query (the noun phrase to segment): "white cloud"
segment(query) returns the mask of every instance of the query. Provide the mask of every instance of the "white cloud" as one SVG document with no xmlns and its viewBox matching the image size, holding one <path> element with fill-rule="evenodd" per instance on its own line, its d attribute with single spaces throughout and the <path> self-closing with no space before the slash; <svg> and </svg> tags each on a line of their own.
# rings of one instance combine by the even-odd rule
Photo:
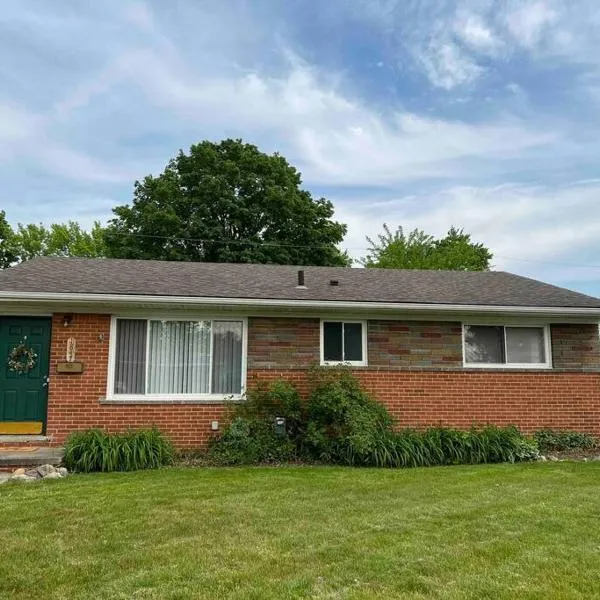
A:
<svg viewBox="0 0 600 600">
<path fill-rule="evenodd" d="M 459 15 L 455 22 L 454 27 L 454 32 L 463 42 L 474 50 L 487 54 L 493 54 L 504 45 L 502 41 L 480 15 L 470 13 Z"/>
<path fill-rule="evenodd" d="M 346 185 L 356 184 L 376 186 L 425 177 L 461 177 L 470 171 L 469 160 L 488 161 L 491 169 L 501 168 L 499 161 L 558 140 L 557 133 L 538 131 L 517 120 L 502 120 L 475 125 L 463 122 L 429 118 L 406 111 L 397 111 L 384 116 L 332 84 L 333 78 L 297 60 L 292 61 L 287 72 L 279 77 L 268 77 L 255 73 L 219 78 L 205 77 L 155 54 L 142 53 L 125 63 L 128 68 L 120 70 L 120 76 L 140 87 L 151 103 L 203 128 L 204 135 L 234 135 L 257 141 L 266 141 L 271 150 L 280 150 L 299 166 L 307 179 L 314 183 Z M 274 148 L 272 139 L 278 140 Z"/>
<path fill-rule="evenodd" d="M 405 198 L 374 199 L 339 208 L 336 217 L 350 226 L 345 245 L 354 257 L 364 256 L 366 250 L 365 235 L 372 237 L 380 232 L 384 221 L 393 228 L 400 224 L 406 229 L 420 228 L 435 235 L 443 235 L 452 226 L 464 227 L 476 241 L 482 242 L 494 252 L 494 268 L 516 272 L 551 281 L 600 281 L 600 269 L 584 265 L 600 265 L 595 249 L 600 235 L 600 205 L 597 201 L 600 191 L 600 179 L 573 183 L 561 186 L 529 186 L 517 184 L 492 187 L 453 187 Z"/>
<path fill-rule="evenodd" d="M 142 30 L 148 33 L 154 34 L 156 31 L 156 25 L 153 13 L 144 2 L 137 1 L 126 4 L 122 13 L 125 20 Z"/>
<path fill-rule="evenodd" d="M 470 84 L 482 75 L 484 71 L 468 54 L 464 52 L 453 42 L 449 40 L 433 40 L 425 50 L 419 51 L 415 54 L 422 64 L 429 79 L 434 86 L 450 90 L 460 85 Z"/>
<path fill-rule="evenodd" d="M 10 162 L 23 161 L 36 169 L 40 169 L 51 175 L 57 175 L 74 181 L 103 182 L 113 183 L 132 180 L 134 172 L 122 167 L 108 164 L 53 138 L 49 132 L 50 122 L 45 115 L 13 107 L 7 104 L 0 104 L 0 155 L 6 163 Z"/>
<path fill-rule="evenodd" d="M 530 49 L 536 46 L 540 41 L 546 29 L 558 19 L 558 12 L 551 7 L 546 2 L 540 1 L 519 5 L 514 10 L 507 13 L 505 18 L 508 29 L 518 43 L 523 46 Z"/>
<path fill-rule="evenodd" d="M 4 104 L 0 102 L 0 157 L 8 158 L 12 155 L 15 145 L 22 141 L 27 139 L 35 133 L 40 124 L 41 118 L 31 114 L 10 104 Z"/>
</svg>

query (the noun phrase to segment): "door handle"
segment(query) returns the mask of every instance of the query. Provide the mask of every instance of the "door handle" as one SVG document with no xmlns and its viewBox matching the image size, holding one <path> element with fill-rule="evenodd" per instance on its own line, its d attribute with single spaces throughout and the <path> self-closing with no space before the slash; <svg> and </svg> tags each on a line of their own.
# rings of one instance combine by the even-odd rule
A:
<svg viewBox="0 0 600 600">
<path fill-rule="evenodd" d="M 48 387 L 50 379 L 48 375 L 47 375 L 42 379 L 44 380 L 42 386 L 44 387 Z"/>
</svg>

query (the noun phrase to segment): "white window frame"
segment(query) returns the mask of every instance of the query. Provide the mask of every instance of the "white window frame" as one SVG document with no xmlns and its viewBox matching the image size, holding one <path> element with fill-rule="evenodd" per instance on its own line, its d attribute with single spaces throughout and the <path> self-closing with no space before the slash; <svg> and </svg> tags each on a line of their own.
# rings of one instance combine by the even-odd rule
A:
<svg viewBox="0 0 600 600">
<path fill-rule="evenodd" d="M 349 365 L 350 366 L 368 366 L 368 360 L 367 327 L 367 321 L 365 320 L 348 319 L 331 317 L 333 318 L 320 319 L 320 362 L 321 366 Z M 344 323 L 359 323 L 362 327 L 361 331 L 362 351 L 363 361 L 325 361 L 324 356 L 324 322 Z M 342 333 L 342 353 L 344 350 L 344 333 Z M 342 332 L 344 332 L 344 328 L 342 328 Z"/>
<path fill-rule="evenodd" d="M 106 398 L 107 401 L 130 403 L 143 402 L 205 402 L 210 403 L 232 400 L 242 400 L 245 394 L 247 378 L 248 336 L 248 318 L 231 315 L 215 315 L 175 316 L 147 315 L 125 316 L 111 315 L 109 346 L 109 357 Z M 188 321 L 192 322 L 207 321 L 233 321 L 242 323 L 242 353 L 241 376 L 241 392 L 237 394 L 135 394 L 114 394 L 114 382 L 116 365 L 117 325 L 117 320 L 146 320 L 148 328 L 146 342 L 146 380 L 147 382 L 148 354 L 150 335 L 149 330 L 151 321 Z M 212 381 L 212 352 L 213 338 L 211 325 L 210 352 L 210 376 L 209 389 L 211 389 Z"/>
<path fill-rule="evenodd" d="M 494 369 L 532 369 L 536 370 L 552 368 L 552 354 L 550 328 L 549 324 L 531 323 L 492 322 L 470 321 L 462 323 L 462 340 L 463 366 L 467 368 Z M 544 346 L 545 362 L 541 363 L 469 363 L 466 359 L 466 341 L 465 328 L 469 326 L 484 326 L 493 327 L 514 328 L 538 328 L 543 330 L 544 334 Z M 504 331 L 504 356 L 508 355 L 506 344 L 506 334 Z"/>
</svg>

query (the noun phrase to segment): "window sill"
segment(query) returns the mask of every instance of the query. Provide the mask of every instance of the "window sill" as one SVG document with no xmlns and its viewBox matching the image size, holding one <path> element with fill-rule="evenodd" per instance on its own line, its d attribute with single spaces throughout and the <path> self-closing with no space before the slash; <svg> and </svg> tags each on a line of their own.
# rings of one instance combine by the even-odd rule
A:
<svg viewBox="0 0 600 600">
<path fill-rule="evenodd" d="M 368 366 L 366 362 L 350 361 L 324 361 L 320 363 L 320 366 L 329 367 L 366 367 Z"/>
<path fill-rule="evenodd" d="M 172 396 L 159 396 L 155 397 L 145 396 L 138 396 L 120 397 L 116 396 L 100 398 L 99 404 L 142 404 L 146 405 L 169 404 L 223 404 L 240 402 L 244 401 L 244 396 L 240 395 L 216 395 L 203 397 L 195 396 L 190 397 Z"/>
<path fill-rule="evenodd" d="M 488 363 L 464 363 L 463 367 L 467 369 L 509 370 L 552 370 L 552 365 L 545 363 L 504 363 L 500 364 Z"/>
</svg>

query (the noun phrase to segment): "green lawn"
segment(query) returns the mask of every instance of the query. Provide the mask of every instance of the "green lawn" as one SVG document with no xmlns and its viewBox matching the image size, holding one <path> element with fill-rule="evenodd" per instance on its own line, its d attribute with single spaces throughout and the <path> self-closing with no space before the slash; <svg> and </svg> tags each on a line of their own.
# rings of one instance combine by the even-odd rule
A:
<svg viewBox="0 0 600 600">
<path fill-rule="evenodd" d="M 600 463 L 540 463 L 534 464 L 391 470 L 307 467 L 227 469 L 175 469 L 127 474 L 74 476 L 65 481 L 0 485 L 0 599 L 151 599 L 224 598 L 240 599 L 321 598 L 430 598 L 523 599 L 600 598 Z"/>
</svg>

